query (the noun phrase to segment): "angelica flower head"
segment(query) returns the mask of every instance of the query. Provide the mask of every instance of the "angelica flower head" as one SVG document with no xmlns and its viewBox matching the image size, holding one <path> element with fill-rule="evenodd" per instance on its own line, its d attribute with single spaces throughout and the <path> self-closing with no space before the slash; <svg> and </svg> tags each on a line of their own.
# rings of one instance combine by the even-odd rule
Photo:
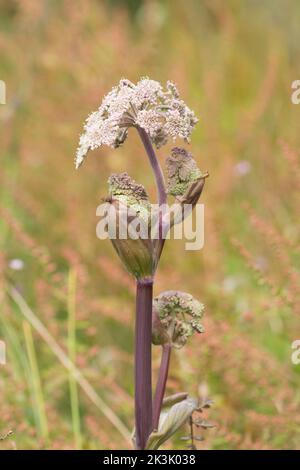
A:
<svg viewBox="0 0 300 470">
<path fill-rule="evenodd" d="M 79 146 L 77 150 L 75 163 L 77 168 L 81 165 L 89 150 L 93 150 L 103 145 L 107 145 L 111 147 L 116 148 L 123 144 L 127 137 L 129 127 L 140 127 L 145 130 L 154 144 L 159 147 L 165 144 L 169 138 L 174 140 L 178 137 L 188 141 L 191 133 L 197 121 L 196 116 L 179 97 L 179 93 L 174 83 L 168 81 L 165 90 L 159 82 L 146 77 L 141 79 L 135 84 L 126 79 L 121 79 L 118 85 L 111 90 L 104 98 L 99 108 L 88 117 L 84 126 L 84 131 L 80 138 Z"/>
<path fill-rule="evenodd" d="M 152 335 L 152 340 L 154 344 L 163 344 L 168 341 L 174 348 L 180 348 L 185 345 L 189 337 L 196 332 L 201 334 L 204 330 L 200 321 L 203 315 L 204 305 L 197 300 L 191 295 L 187 293 L 179 291 L 165 291 L 153 300 L 153 307 L 156 317 L 154 316 Z"/>
</svg>

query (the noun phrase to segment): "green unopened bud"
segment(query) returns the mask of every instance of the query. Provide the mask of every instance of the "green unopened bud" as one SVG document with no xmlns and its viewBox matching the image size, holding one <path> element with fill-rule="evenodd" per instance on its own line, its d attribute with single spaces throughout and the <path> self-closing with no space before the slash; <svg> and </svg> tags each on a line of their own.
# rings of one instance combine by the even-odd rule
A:
<svg viewBox="0 0 300 470">
<path fill-rule="evenodd" d="M 110 204 L 108 220 L 108 234 L 115 249 L 127 270 L 137 279 L 141 279 L 153 276 L 154 265 L 153 258 L 153 244 L 150 235 L 150 212 L 151 206 L 146 192 L 144 188 L 129 177 L 127 173 L 115 174 L 109 178 L 109 184 L 110 196 L 107 200 Z"/>
<path fill-rule="evenodd" d="M 174 196 L 183 196 L 188 189 L 191 184 L 196 181 L 203 176 L 200 170 L 197 166 L 196 162 L 193 158 L 191 153 L 187 152 L 184 148 L 174 147 L 171 152 L 171 156 L 168 157 L 166 161 L 167 175 L 167 189 L 168 193 Z"/>
<path fill-rule="evenodd" d="M 155 298 L 153 303 L 153 307 L 157 320 L 153 322 L 152 328 L 153 328 L 152 338 L 153 344 L 160 345 L 166 344 L 167 342 L 176 348 L 180 348 L 185 345 L 189 337 L 193 335 L 195 332 L 200 333 L 204 332 L 204 329 L 200 322 L 203 315 L 204 305 L 198 301 L 191 295 L 187 293 L 178 291 L 165 291 Z"/>
<path fill-rule="evenodd" d="M 161 321 L 159 317 L 159 315 L 154 302 L 153 306 L 152 317 L 152 343 L 156 345 L 161 345 L 170 343 L 170 338 L 167 330 Z"/>
<path fill-rule="evenodd" d="M 198 167 L 196 162 L 193 158 L 191 153 L 187 152 L 184 148 L 174 147 L 170 156 L 166 159 L 167 175 L 167 190 L 169 194 L 176 197 L 176 202 L 180 206 L 176 206 L 176 210 L 170 222 L 170 227 L 181 222 L 185 218 L 189 215 L 193 208 L 197 203 L 200 197 L 205 184 L 205 180 L 208 175 L 207 172 L 203 174 Z"/>
<path fill-rule="evenodd" d="M 113 174 L 109 177 L 108 182 L 109 186 L 109 190 L 111 197 L 127 205 L 140 216 L 149 224 L 149 221 L 151 206 L 147 193 L 143 185 L 136 183 L 126 172 L 119 174 Z"/>
</svg>

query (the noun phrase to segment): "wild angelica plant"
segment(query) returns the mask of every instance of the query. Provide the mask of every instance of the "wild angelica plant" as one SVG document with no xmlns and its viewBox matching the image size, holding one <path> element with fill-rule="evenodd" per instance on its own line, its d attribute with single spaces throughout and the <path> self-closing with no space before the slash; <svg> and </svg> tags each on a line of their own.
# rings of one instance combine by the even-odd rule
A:
<svg viewBox="0 0 300 470">
<path fill-rule="evenodd" d="M 145 188 L 136 182 L 126 173 L 110 175 L 109 182 L 109 196 L 105 199 L 109 207 L 108 232 L 114 247 L 125 267 L 136 278 L 135 368 L 135 428 L 133 440 L 136 449 L 156 449 L 177 431 L 182 424 L 192 419 L 193 411 L 200 410 L 198 401 L 183 393 L 164 398 L 171 352 L 172 348 L 182 348 L 194 332 L 200 333 L 204 330 L 200 323 L 203 313 L 204 306 L 189 294 L 177 291 L 166 291 L 153 300 L 153 285 L 155 275 L 166 237 L 172 226 L 181 222 L 187 216 L 186 205 L 190 212 L 201 196 L 207 174 L 202 174 L 191 154 L 183 148 L 175 147 L 166 161 L 167 185 L 154 149 L 162 147 L 170 139 L 183 138 L 187 143 L 197 120 L 194 114 L 181 99 L 174 83 L 168 81 L 165 89 L 158 82 L 145 77 L 135 84 L 125 78 L 105 96 L 99 108 L 87 118 L 76 155 L 76 169 L 80 166 L 89 152 L 103 145 L 118 148 L 126 141 L 129 128 L 137 129 L 152 168 L 156 182 L 158 197 L 158 208 L 153 219 L 151 212 L 151 205 Z M 162 347 L 161 365 L 153 400 L 152 390 L 151 343 Z M 175 197 L 175 210 L 170 211 L 167 205 L 167 195 Z M 137 234 L 132 225 L 145 229 Z"/>
</svg>

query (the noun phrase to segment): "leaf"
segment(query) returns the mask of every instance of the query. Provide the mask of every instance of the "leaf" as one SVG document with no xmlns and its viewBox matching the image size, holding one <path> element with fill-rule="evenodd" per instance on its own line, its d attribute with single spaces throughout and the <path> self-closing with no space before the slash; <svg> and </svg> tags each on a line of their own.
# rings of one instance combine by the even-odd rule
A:
<svg viewBox="0 0 300 470">
<path fill-rule="evenodd" d="M 190 397 L 187 397 L 186 399 L 174 405 L 168 410 L 161 413 L 158 431 L 151 433 L 147 443 L 146 449 L 150 450 L 156 450 L 178 430 L 187 420 L 197 408 L 198 406 L 197 400 Z"/>
<path fill-rule="evenodd" d="M 168 408 L 184 400 L 188 397 L 188 393 L 186 392 L 179 392 L 181 393 L 177 393 L 164 398 L 163 403 L 163 408 Z"/>
<path fill-rule="evenodd" d="M 210 429 L 216 427 L 216 425 L 212 423 L 205 420 L 196 420 L 192 422 L 198 427 L 200 427 L 204 429 Z"/>
</svg>

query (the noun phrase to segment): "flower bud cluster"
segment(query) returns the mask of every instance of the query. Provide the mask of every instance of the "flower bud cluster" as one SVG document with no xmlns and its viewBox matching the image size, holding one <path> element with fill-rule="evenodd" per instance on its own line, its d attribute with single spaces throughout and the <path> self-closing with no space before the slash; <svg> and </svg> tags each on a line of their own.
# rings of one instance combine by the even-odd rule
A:
<svg viewBox="0 0 300 470">
<path fill-rule="evenodd" d="M 203 315 L 204 305 L 198 301 L 191 295 L 187 293 L 179 291 L 165 291 L 155 298 L 153 304 L 154 315 L 153 322 L 153 334 L 152 339 L 153 343 L 158 345 L 168 343 L 178 349 L 184 346 L 189 338 L 196 332 L 203 333 L 204 329 L 200 322 Z"/>
</svg>

